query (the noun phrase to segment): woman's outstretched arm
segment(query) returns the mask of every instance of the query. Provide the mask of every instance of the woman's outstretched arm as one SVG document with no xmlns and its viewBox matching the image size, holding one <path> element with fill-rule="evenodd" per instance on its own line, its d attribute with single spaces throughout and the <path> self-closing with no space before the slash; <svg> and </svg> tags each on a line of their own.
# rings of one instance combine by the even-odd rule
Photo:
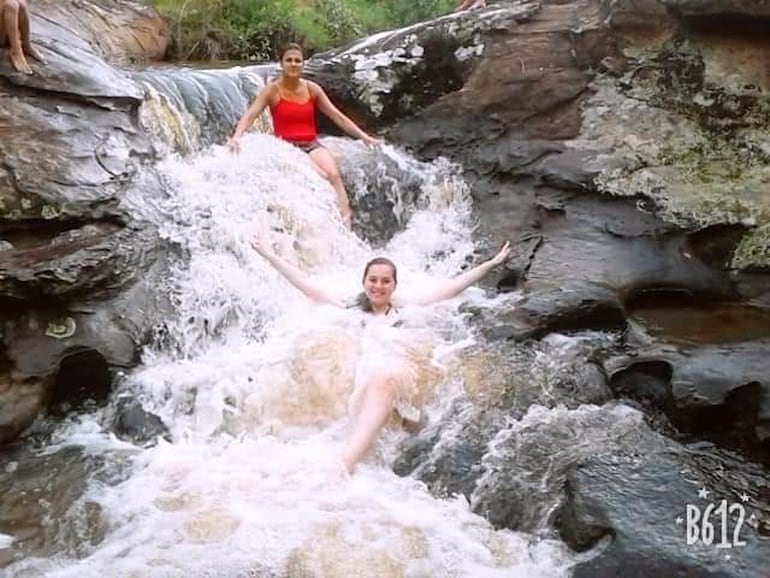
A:
<svg viewBox="0 0 770 578">
<path fill-rule="evenodd" d="M 505 262 L 510 253 L 510 243 L 506 241 L 502 248 L 494 257 L 467 271 L 451 279 L 436 290 L 421 298 L 415 299 L 415 303 L 421 305 L 426 305 L 453 298 L 469 287 L 483 278 L 495 267 Z"/>
<path fill-rule="evenodd" d="M 328 294 L 316 285 L 305 273 L 295 266 L 269 251 L 257 237 L 252 240 L 252 248 L 264 258 L 295 287 L 311 300 L 320 303 L 325 303 L 343 307 L 343 304 L 333 296 Z"/>
<path fill-rule="evenodd" d="M 233 152 L 239 152 L 239 141 L 242 134 L 252 126 L 254 122 L 265 109 L 269 103 L 272 93 L 275 89 L 272 83 L 261 90 L 258 95 L 240 119 L 233 134 L 230 138 L 227 143 L 228 148 Z"/>
<path fill-rule="evenodd" d="M 367 145 L 378 145 L 382 143 L 382 140 L 371 136 L 360 128 L 357 124 L 338 109 L 330 100 L 323 89 L 316 83 L 308 81 L 308 84 L 311 95 L 316 101 L 318 109 L 337 125 L 341 129 L 351 136 L 364 141 Z"/>
</svg>

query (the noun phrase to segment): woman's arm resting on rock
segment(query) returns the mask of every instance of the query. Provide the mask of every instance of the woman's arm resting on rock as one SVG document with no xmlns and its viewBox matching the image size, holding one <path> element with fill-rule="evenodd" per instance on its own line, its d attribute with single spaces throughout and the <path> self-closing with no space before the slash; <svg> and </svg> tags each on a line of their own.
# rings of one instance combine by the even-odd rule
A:
<svg viewBox="0 0 770 578">
<path fill-rule="evenodd" d="M 232 136 L 228 141 L 227 145 L 230 150 L 234 152 L 238 152 L 239 146 L 239 140 L 242 135 L 248 128 L 252 126 L 254 122 L 265 109 L 269 103 L 273 88 L 272 84 L 265 87 L 258 95 L 240 119 Z"/>
<path fill-rule="evenodd" d="M 379 139 L 373 137 L 364 131 L 353 121 L 338 109 L 330 100 L 323 89 L 315 83 L 309 82 L 311 94 L 315 100 L 320 111 L 324 113 L 331 120 L 341 129 L 351 136 L 364 141 L 367 145 L 377 145 L 383 142 Z"/>
</svg>

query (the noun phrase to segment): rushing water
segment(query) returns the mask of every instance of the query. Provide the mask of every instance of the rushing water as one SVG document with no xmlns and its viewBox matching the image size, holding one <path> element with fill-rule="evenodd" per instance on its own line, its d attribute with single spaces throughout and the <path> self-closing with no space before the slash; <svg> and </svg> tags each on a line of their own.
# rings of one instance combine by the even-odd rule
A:
<svg viewBox="0 0 770 578">
<path fill-rule="evenodd" d="M 422 197 L 416 207 L 399 206 L 406 225 L 383 250 L 375 250 L 340 225 L 331 188 L 316 174 L 304 153 L 263 134 L 246 138 L 237 159 L 218 146 L 190 159 L 164 162 L 168 196 L 160 199 L 134 198 L 125 201 L 138 216 L 154 223 L 177 257 L 164 285 L 156 289 L 168 295 L 175 309 L 156 344 L 144 352 L 142 366 L 126 376 L 120 394 L 136 396 L 169 427 L 172 440 L 146 450 L 120 441 L 103 431 L 98 413 L 79 418 L 60 430 L 49 452 L 74 443 L 127 468 L 118 484 L 94 475 L 81 502 L 99 504 L 105 537 L 97 546 L 64 550 L 55 558 L 27 558 L 5 569 L 12 577 L 197 577 L 201 576 L 446 577 L 552 577 L 566 575 L 574 559 L 562 542 L 491 527 L 486 520 L 472 513 L 465 497 L 434 498 L 418 480 L 397 477 L 390 468 L 399 442 L 408 435 L 395 427 L 387 431 L 373 454 L 350 480 L 339 475 L 339 458 L 347 434 L 346 403 L 352 387 L 352 366 L 360 344 L 360 322 L 348 312 L 310 304 L 249 247 L 255 235 L 311 274 L 322 286 L 345 297 L 358 293 L 363 264 L 377 253 L 389 256 L 400 265 L 398 294 L 404 299 L 429 287 L 432 279 L 456 274 L 474 248 L 471 236 L 473 223 L 467 189 L 447 164 L 422 165 L 389 148 L 376 153 L 348 143 L 336 143 L 352 155 L 379 155 L 422 181 Z M 437 420 L 464 387 L 457 356 L 475 341 L 457 307 L 464 300 L 486 301 L 481 289 L 469 289 L 462 298 L 410 313 L 409 321 L 430 344 L 420 359 L 428 416 Z M 352 194 L 365 194 L 372 181 L 353 185 Z"/>
</svg>

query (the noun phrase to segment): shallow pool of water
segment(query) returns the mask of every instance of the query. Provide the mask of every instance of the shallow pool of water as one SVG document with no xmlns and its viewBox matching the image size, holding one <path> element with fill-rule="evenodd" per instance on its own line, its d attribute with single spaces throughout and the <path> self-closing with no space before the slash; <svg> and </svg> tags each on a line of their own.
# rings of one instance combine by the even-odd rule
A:
<svg viewBox="0 0 770 578">
<path fill-rule="evenodd" d="M 640 323 L 653 335 L 677 341 L 703 344 L 736 343 L 770 336 L 770 310 L 744 304 L 722 303 L 696 304 L 668 303 L 647 303 L 631 309 L 631 317 Z"/>
</svg>

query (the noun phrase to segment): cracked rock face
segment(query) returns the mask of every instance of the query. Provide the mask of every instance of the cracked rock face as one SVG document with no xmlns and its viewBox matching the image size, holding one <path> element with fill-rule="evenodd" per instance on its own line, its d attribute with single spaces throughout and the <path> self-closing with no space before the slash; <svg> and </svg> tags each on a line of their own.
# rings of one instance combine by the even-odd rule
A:
<svg viewBox="0 0 770 578">
<path fill-rule="evenodd" d="M 766 2 L 710 1 L 594 0 L 587 2 L 500 2 L 476 13 L 444 17 L 426 26 L 385 34 L 320 57 L 311 69 L 338 99 L 368 123 L 390 125 L 390 139 L 406 144 L 425 159 L 445 155 L 463 164 L 467 177 L 495 191 L 476 195 L 481 209 L 512 197 L 512 205 L 527 207 L 534 188 L 570 188 L 629 198 L 647 197 L 650 212 L 685 229 L 733 223 L 748 228 L 731 258 L 731 266 L 742 269 L 770 266 L 769 153 L 767 131 L 770 112 Z M 354 77 L 356 82 L 341 89 L 339 77 Z M 493 224 L 489 234 L 510 234 Z M 473 56 L 459 62 L 464 49 Z"/>
<path fill-rule="evenodd" d="M 487 36 L 500 31 L 515 29 L 520 22 L 529 18 L 541 8 L 540 0 L 530 0 L 504 3 L 493 6 L 469 18 L 462 14 L 450 14 L 434 20 L 393 31 L 380 33 L 344 48 L 319 54 L 308 61 L 306 68 L 309 75 L 318 77 L 339 102 L 357 112 L 359 117 L 378 123 L 390 123 L 416 112 L 432 104 L 444 95 L 457 91 L 463 86 L 472 68 L 483 59 L 488 43 Z"/>
<path fill-rule="evenodd" d="M 153 145 L 137 124 L 137 110 L 144 97 L 144 89 L 115 64 L 162 57 L 168 40 L 167 28 L 157 13 L 136 2 L 44 1 L 31 3 L 32 41 L 48 61 L 46 66 L 33 62 L 34 75 L 15 73 L 3 50 L 0 64 L 0 311 L 3 332 L 1 348 L 3 383 L 0 387 L 0 443 L 13 439 L 49 404 L 57 377 L 75 351 L 90 352 L 104 364 L 105 387 L 109 389 L 109 368 L 131 365 L 153 319 L 152 313 L 135 315 L 130 323 L 125 318 L 126 307 L 136 310 L 144 298 L 143 277 L 157 262 L 157 233 L 133 219 L 122 203 L 125 194 L 141 186 L 147 195 L 163 194 L 158 183 L 145 178 L 140 186 L 135 179 L 143 161 L 154 158 Z"/>
</svg>

